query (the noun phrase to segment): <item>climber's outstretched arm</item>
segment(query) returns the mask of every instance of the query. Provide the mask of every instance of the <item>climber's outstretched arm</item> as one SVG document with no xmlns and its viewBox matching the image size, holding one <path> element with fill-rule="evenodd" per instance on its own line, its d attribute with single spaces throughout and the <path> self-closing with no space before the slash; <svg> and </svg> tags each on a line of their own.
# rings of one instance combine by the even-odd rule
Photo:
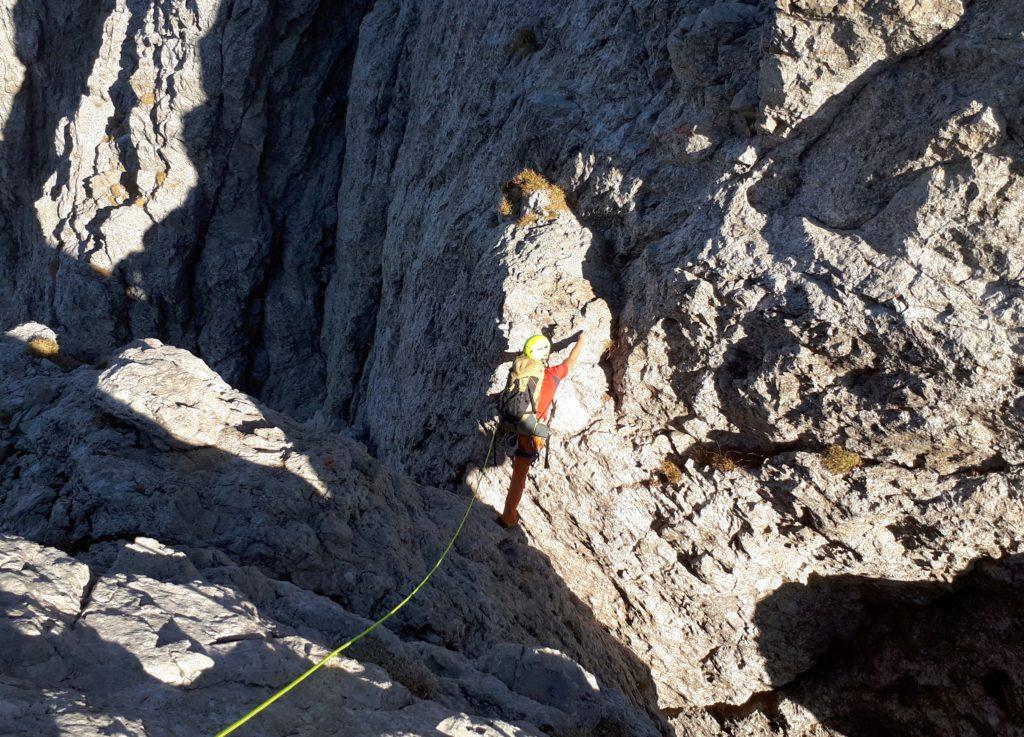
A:
<svg viewBox="0 0 1024 737">
<path fill-rule="evenodd" d="M 581 330 L 578 335 L 577 340 L 573 348 L 564 364 L 568 373 L 572 371 L 581 351 L 585 341 L 585 332 Z"/>
</svg>

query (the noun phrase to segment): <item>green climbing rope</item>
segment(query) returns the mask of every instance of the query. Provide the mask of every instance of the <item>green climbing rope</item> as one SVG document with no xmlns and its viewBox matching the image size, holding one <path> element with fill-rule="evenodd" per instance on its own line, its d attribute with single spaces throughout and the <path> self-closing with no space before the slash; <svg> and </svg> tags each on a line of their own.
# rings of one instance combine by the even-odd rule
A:
<svg viewBox="0 0 1024 737">
<path fill-rule="evenodd" d="M 472 490 L 470 500 L 459 524 L 449 542 L 431 568 L 415 587 L 397 604 L 381 617 L 373 622 L 363 630 L 335 649 L 296 678 L 229 726 L 217 733 L 215 737 L 226 737 L 280 699 L 341 653 L 360 640 L 397 613 L 422 589 L 443 562 L 455 544 L 463 529 L 477 497 Z M 494 447 L 497 425 L 491 437 L 482 472 L 487 473 L 488 463 Z"/>
</svg>

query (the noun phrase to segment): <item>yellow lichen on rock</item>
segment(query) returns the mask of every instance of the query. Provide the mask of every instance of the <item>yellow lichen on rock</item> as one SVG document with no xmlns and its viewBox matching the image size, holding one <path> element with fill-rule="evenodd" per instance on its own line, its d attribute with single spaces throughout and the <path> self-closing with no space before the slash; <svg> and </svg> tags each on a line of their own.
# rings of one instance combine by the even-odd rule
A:
<svg viewBox="0 0 1024 737">
<path fill-rule="evenodd" d="M 822 460 L 823 464 L 827 470 L 836 475 L 844 475 L 854 468 L 862 465 L 862 459 L 860 455 L 854 452 L 848 450 L 837 444 L 831 444 L 827 449 Z"/>
</svg>

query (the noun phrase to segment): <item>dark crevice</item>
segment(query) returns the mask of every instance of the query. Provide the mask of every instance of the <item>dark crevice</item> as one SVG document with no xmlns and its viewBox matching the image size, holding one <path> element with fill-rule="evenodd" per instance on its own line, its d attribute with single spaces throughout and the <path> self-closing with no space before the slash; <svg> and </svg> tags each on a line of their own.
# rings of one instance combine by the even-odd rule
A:
<svg viewBox="0 0 1024 737">
<path fill-rule="evenodd" d="M 624 242 L 627 236 L 623 223 L 623 216 L 614 213 L 600 214 L 581 214 L 574 209 L 574 213 L 579 221 L 591 234 L 591 244 L 584 258 L 582 269 L 584 278 L 588 281 L 596 296 L 607 304 L 611 315 L 609 343 L 603 347 L 598 364 L 604 373 L 616 413 L 620 408 L 622 397 L 619 389 L 623 370 L 622 363 L 626 355 L 619 317 L 625 302 L 624 282 L 628 266 L 638 255 L 626 253 Z M 576 205 L 575 197 L 569 196 L 570 207 Z"/>
<path fill-rule="evenodd" d="M 979 463 L 961 467 L 940 476 L 940 480 L 945 480 L 951 478 L 960 476 L 968 478 L 974 478 L 990 474 L 995 474 L 1004 473 L 1012 467 L 1000 453 L 996 453 Z"/>
<path fill-rule="evenodd" d="M 84 615 L 90 601 L 92 594 L 99 579 L 99 576 L 94 575 L 90 569 L 89 579 L 87 582 L 80 599 L 79 610 L 74 619 L 71 626 L 74 627 Z"/>
<path fill-rule="evenodd" d="M 72 531 L 70 540 L 51 542 L 50 544 L 71 557 L 76 557 L 84 553 L 88 553 L 93 546 L 106 543 L 116 542 L 133 543 L 137 537 L 143 536 L 142 532 L 127 533 L 123 532 L 94 536 L 77 536 Z M 168 541 L 169 545 L 175 544 Z"/>
<path fill-rule="evenodd" d="M 685 450 L 680 455 L 670 458 L 676 465 L 680 465 L 691 459 L 699 465 L 725 471 L 735 468 L 756 469 L 761 467 L 764 463 L 781 455 L 800 451 L 811 452 L 820 452 L 824 446 L 802 438 L 791 442 L 764 443 L 755 438 L 741 435 L 722 433 L 715 433 L 716 439 L 695 443 Z"/>
</svg>

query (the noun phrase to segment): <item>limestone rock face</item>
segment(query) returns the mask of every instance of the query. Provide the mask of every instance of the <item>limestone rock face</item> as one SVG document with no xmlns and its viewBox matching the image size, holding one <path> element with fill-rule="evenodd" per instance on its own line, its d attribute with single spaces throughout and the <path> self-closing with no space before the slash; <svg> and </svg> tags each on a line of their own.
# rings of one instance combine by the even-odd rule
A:
<svg viewBox="0 0 1024 737">
<path fill-rule="evenodd" d="M 131 542 L 99 543 L 74 558 L 15 536 L 0 536 L 0 597 L 6 614 L 0 629 L 0 693 L 4 701 L 0 724 L 5 733 L 44 735 L 100 735 L 119 730 L 156 735 L 212 734 L 227 726 L 269 693 L 303 671 L 310 661 L 326 656 L 333 636 L 368 624 L 331 601 L 237 564 L 218 551 L 172 549 L 144 537 Z M 565 708 L 594 702 L 595 683 L 587 693 L 571 690 L 571 667 L 552 668 L 552 692 L 563 696 L 555 707 L 530 699 L 519 684 L 504 682 L 473 662 L 440 650 L 445 667 L 436 674 L 421 663 L 430 662 L 435 646 L 406 644 L 384 631 L 362 649 L 364 663 L 347 657 L 336 658 L 295 692 L 244 728 L 249 734 L 318 733 L 331 735 L 432 734 L 465 737 L 472 735 L 538 737 L 544 733 L 526 720 L 567 729 Z M 545 653 L 505 654 L 506 669 Z M 473 714 L 475 703 L 487 703 L 485 715 Z"/>
<path fill-rule="evenodd" d="M 190 353 L 152 340 L 133 344 L 112 357 L 108 369 L 62 368 L 28 353 L 25 342 L 47 330 L 29 323 L 1 341 L 0 528 L 9 533 L 0 538 L 0 663 L 14 711 L 0 713 L 3 732 L 92 735 L 116 725 L 155 734 L 214 734 L 285 683 L 399 601 L 428 570 L 454 531 L 469 498 L 421 486 L 387 472 L 354 441 L 302 430 L 236 391 Z M 389 625 L 403 640 L 383 628 L 345 653 L 364 664 L 344 659 L 262 722 L 260 735 L 292 730 L 345 734 L 411 733 L 525 735 L 604 729 L 658 735 L 655 721 L 642 709 L 654 693 L 634 655 L 608 635 L 558 579 L 544 557 L 504 534 L 478 506 L 453 553 L 427 587 Z M 43 708 L 39 687 L 56 700 Z"/>
<path fill-rule="evenodd" d="M 414 604 L 394 626 L 403 639 L 436 645 L 434 667 L 453 651 L 513 690 L 563 672 L 557 693 L 587 693 L 589 680 L 549 647 L 685 735 L 1020 734 L 1024 694 L 1017 643 L 1024 455 L 1024 5 L 1017 0 L 681 0 L 535 2 L 378 0 L 373 3 L 86 2 L 21 0 L 1 11 L 0 153 L 0 313 L 7 328 L 31 318 L 10 340 L 55 336 L 66 350 L 57 364 L 5 351 L 0 530 L 78 555 L 99 540 L 204 547 L 368 617 L 430 564 L 470 487 L 500 508 L 509 464 L 481 473 L 495 394 L 525 337 L 549 330 L 560 361 L 581 329 L 588 339 L 575 374 L 559 388 L 550 464 L 534 464 L 518 531 L 502 537 L 481 510 L 438 580 L 432 605 Z M 510 198 L 510 183 L 529 169 L 548 185 Z"/>
<path fill-rule="evenodd" d="M 312 413 L 322 390 L 324 365 L 317 348 L 324 292 L 337 223 L 334 204 L 341 167 L 346 92 L 357 27 L 369 1 L 289 0 L 274 3 L 166 0 L 10 0 L 0 9 L 0 53 L 2 60 L 0 163 L 0 263 L 8 275 L 0 289 L 0 314 L 7 320 L 37 319 L 62 329 L 69 350 L 94 359 L 133 337 L 158 336 L 199 353 L 231 383 L 255 390 L 301 417 Z"/>
<path fill-rule="evenodd" d="M 663 708 L 730 706 L 795 680 L 825 648 L 764 654 L 755 615 L 760 602 L 786 583 L 835 574 L 902 581 L 949 581 L 976 557 L 1018 551 L 1024 402 L 1021 374 L 1024 101 L 1020 85 L 1024 8 L 1015 2 L 930 3 L 629 3 L 627 8 L 576 2 L 495 22 L 500 4 L 457 4 L 418 13 L 402 2 L 378 2 L 364 22 L 354 74 L 338 217 L 359 212 L 353 228 L 340 230 L 338 273 L 327 294 L 328 409 L 347 413 L 377 456 L 425 481 L 455 480 L 479 462 L 480 425 L 508 367 L 491 368 L 537 329 L 552 328 L 557 341 L 585 328 L 590 338 L 578 372 L 562 386 L 550 469 L 535 468 L 524 511 L 528 535 L 598 617 L 650 667 Z M 550 221 L 500 215 L 501 185 L 526 166 L 565 188 L 571 208 Z M 834 443 L 861 463 L 846 474 L 828 470 L 827 452 Z M 500 506 L 506 477 L 483 483 L 485 498 Z M 530 28 L 534 42 L 523 47 L 517 26 Z M 351 261 L 357 243 L 377 250 Z"/>
</svg>

